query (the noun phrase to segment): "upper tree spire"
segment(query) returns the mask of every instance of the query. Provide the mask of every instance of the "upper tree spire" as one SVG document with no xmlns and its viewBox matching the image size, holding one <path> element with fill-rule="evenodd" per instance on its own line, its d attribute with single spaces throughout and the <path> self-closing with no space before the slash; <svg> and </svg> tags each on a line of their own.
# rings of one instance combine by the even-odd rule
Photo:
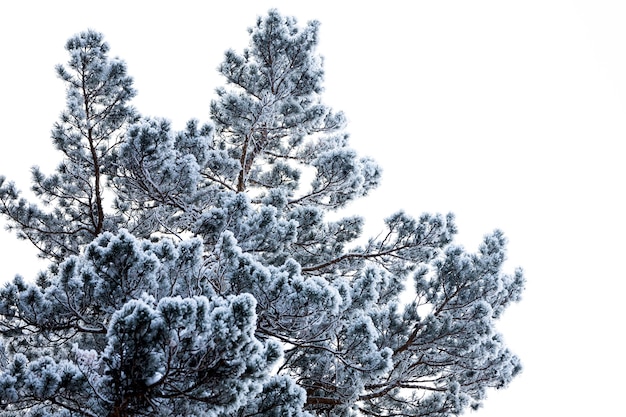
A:
<svg viewBox="0 0 626 417">
<path fill-rule="evenodd" d="M 232 188 L 238 192 L 254 189 L 262 192 L 277 188 L 284 189 L 294 202 L 322 203 L 337 207 L 344 204 L 348 193 L 346 189 L 360 189 L 348 199 L 364 193 L 377 184 L 379 171 L 369 161 L 357 159 L 345 149 L 344 115 L 333 111 L 321 102 L 323 74 L 322 59 L 316 52 L 319 24 L 316 20 L 300 28 L 294 18 L 281 16 L 276 10 L 271 10 L 267 16 L 258 18 L 255 26 L 250 29 L 250 46 L 240 54 L 232 50 L 228 51 L 219 69 L 227 81 L 227 87 L 217 89 L 219 98 L 211 104 L 211 113 L 215 123 L 220 147 L 227 149 L 232 157 L 239 161 L 240 167 L 236 177 L 229 180 Z M 295 192 L 300 186 L 301 167 L 306 165 L 315 167 L 315 179 L 309 190 L 301 190 L 298 200 Z M 338 173 L 337 168 L 341 158 L 354 161 L 354 166 Z"/>
<path fill-rule="evenodd" d="M 112 170 L 112 150 L 122 141 L 125 125 L 136 120 L 136 112 L 127 103 L 135 94 L 131 78 L 126 73 L 126 66 L 122 61 L 108 58 L 109 47 L 98 32 L 89 30 L 72 37 L 65 45 L 70 57 L 67 66 L 57 65 L 57 74 L 66 84 L 66 108 L 52 130 L 53 144 L 65 155 L 53 175 L 46 176 L 36 167 L 32 167 L 33 183 L 32 189 L 43 205 L 51 208 L 45 209 L 22 198 L 12 183 L 7 184 L 0 177 L 0 210 L 9 219 L 9 227 L 15 229 L 18 235 L 31 241 L 40 251 L 40 256 L 59 262 L 71 254 L 78 254 L 81 247 L 88 243 L 105 230 L 115 230 L 117 226 L 112 218 L 107 216 L 103 192 L 105 178 Z"/>
</svg>

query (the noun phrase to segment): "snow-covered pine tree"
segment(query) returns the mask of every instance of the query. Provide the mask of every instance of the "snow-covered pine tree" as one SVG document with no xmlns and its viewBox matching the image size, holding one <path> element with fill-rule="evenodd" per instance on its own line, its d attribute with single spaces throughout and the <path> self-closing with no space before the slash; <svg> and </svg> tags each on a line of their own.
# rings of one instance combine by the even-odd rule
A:
<svg viewBox="0 0 626 417">
<path fill-rule="evenodd" d="M 211 105 L 211 122 L 203 126 L 192 120 L 183 132 L 173 132 L 165 119 L 142 118 L 126 103 L 135 93 L 122 61 L 110 59 L 100 33 L 84 32 L 68 41 L 69 69 L 57 69 L 67 86 L 68 108 L 53 131 L 53 140 L 65 156 L 55 175 L 47 177 L 34 168 L 34 191 L 47 207 L 41 208 L 20 198 L 14 184 L 0 183 L 0 211 L 21 237 L 31 240 L 52 266 L 33 283 L 17 277 L 0 291 L 0 333 L 3 339 L 0 372 L 0 416 L 433 416 L 450 416 L 481 404 L 489 387 L 504 388 L 520 369 L 519 361 L 504 345 L 493 323 L 510 303 L 518 300 L 524 284 L 520 270 L 504 275 L 505 239 L 499 230 L 486 237 L 477 253 L 468 253 L 453 243 L 455 228 L 452 216 L 425 214 L 415 219 L 400 211 L 386 219 L 387 231 L 358 245 L 364 220 L 356 215 L 331 221 L 326 216 L 377 186 L 381 171 L 373 161 L 359 157 L 348 145 L 344 117 L 321 102 L 323 70 L 316 51 L 318 22 L 302 26 L 272 10 L 250 29 L 250 46 L 241 53 L 228 51 L 220 68 L 227 82 Z M 405 302 L 407 288 L 414 298 Z"/>
</svg>

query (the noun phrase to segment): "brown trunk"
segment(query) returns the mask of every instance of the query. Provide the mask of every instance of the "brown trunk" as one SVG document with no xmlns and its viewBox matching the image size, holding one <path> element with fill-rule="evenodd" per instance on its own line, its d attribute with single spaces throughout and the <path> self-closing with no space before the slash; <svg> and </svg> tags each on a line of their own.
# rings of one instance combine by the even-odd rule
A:
<svg viewBox="0 0 626 417">
<path fill-rule="evenodd" d="M 93 218 L 93 212 L 91 213 L 94 229 L 92 232 L 95 237 L 103 231 L 104 212 L 102 203 L 100 178 L 101 176 L 97 151 L 94 143 L 93 132 L 93 128 L 90 124 L 91 113 L 90 113 L 88 97 L 85 85 L 85 69 L 83 64 L 82 83 L 82 89 L 85 111 L 85 116 L 87 124 L 87 138 L 89 145 L 90 151 L 94 166 L 94 172 L 95 182 L 94 187 L 96 218 Z"/>
</svg>

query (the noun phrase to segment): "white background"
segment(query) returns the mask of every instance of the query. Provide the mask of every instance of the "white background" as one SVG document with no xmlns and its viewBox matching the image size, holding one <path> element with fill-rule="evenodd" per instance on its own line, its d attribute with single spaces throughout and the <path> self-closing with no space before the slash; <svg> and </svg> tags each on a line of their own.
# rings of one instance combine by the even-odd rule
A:
<svg viewBox="0 0 626 417">
<path fill-rule="evenodd" d="M 214 88 L 223 83 L 215 70 L 227 48 L 242 49 L 247 45 L 247 27 L 273 6 L 303 23 L 313 18 L 322 21 L 319 52 L 325 57 L 326 81 L 325 103 L 347 114 L 353 147 L 377 159 L 384 169 L 383 186 L 348 210 L 367 216 L 370 234 L 379 230 L 381 219 L 401 208 L 416 216 L 423 212 L 455 212 L 460 230 L 458 241 L 474 251 L 485 233 L 500 227 L 510 239 L 508 270 L 520 265 L 525 269 L 528 282 L 524 300 L 505 315 L 499 326 L 511 348 L 522 357 L 526 370 L 504 391 L 492 391 L 483 409 L 470 415 L 478 417 L 513 416 L 620 416 L 625 374 L 623 309 L 625 221 L 623 143 L 626 127 L 626 5 L 619 1 L 453 1 L 409 2 L 285 1 L 173 2 L 88 1 L 4 2 L 0 14 L 0 172 L 28 190 L 30 165 L 38 165 L 50 173 L 60 157 L 50 144 L 49 131 L 64 106 L 64 85 L 55 78 L 54 65 L 67 60 L 63 46 L 68 37 L 89 27 L 104 33 L 113 55 L 125 59 L 139 93 L 133 104 L 145 115 L 168 117 L 178 129 L 191 117 L 206 121 Z M 0 230 L 0 282 L 19 273 L 30 279 L 40 267 L 29 245 Z"/>
</svg>

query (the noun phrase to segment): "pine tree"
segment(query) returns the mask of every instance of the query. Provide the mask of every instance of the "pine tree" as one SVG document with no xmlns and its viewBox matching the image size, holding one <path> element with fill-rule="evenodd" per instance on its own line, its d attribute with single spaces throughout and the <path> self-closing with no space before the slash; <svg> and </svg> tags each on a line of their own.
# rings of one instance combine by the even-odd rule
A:
<svg viewBox="0 0 626 417">
<path fill-rule="evenodd" d="M 502 272 L 506 240 L 499 230 L 487 236 L 477 253 L 468 253 L 452 241 L 456 231 L 453 216 L 425 214 L 416 219 L 401 211 L 386 219 L 386 230 L 376 238 L 360 241 L 364 219 L 358 216 L 325 219 L 378 185 L 381 168 L 349 147 L 343 113 L 333 111 L 321 101 L 323 70 L 316 49 L 319 25 L 313 21 L 303 27 L 273 10 L 250 29 L 250 45 L 241 53 L 228 51 L 219 69 L 227 81 L 211 105 L 211 121 L 203 126 L 193 119 L 182 132 L 173 132 L 166 119 L 140 117 L 128 103 L 135 93 L 123 62 L 109 58 L 101 35 L 90 30 L 68 40 L 69 64 L 56 70 L 67 86 L 67 109 L 53 129 L 53 142 L 65 155 L 55 174 L 47 177 L 33 168 L 33 190 L 44 207 L 21 199 L 15 186 L 0 178 L 0 211 L 21 238 L 29 239 L 52 266 L 33 283 L 17 277 L 0 291 L 0 332 L 2 339 L 0 374 L 0 416 L 57 416 L 450 416 L 481 404 L 489 388 L 504 388 L 521 369 L 519 361 L 504 345 L 493 324 L 511 302 L 519 301 L 524 282 L 520 269 L 509 275 Z"/>
</svg>

